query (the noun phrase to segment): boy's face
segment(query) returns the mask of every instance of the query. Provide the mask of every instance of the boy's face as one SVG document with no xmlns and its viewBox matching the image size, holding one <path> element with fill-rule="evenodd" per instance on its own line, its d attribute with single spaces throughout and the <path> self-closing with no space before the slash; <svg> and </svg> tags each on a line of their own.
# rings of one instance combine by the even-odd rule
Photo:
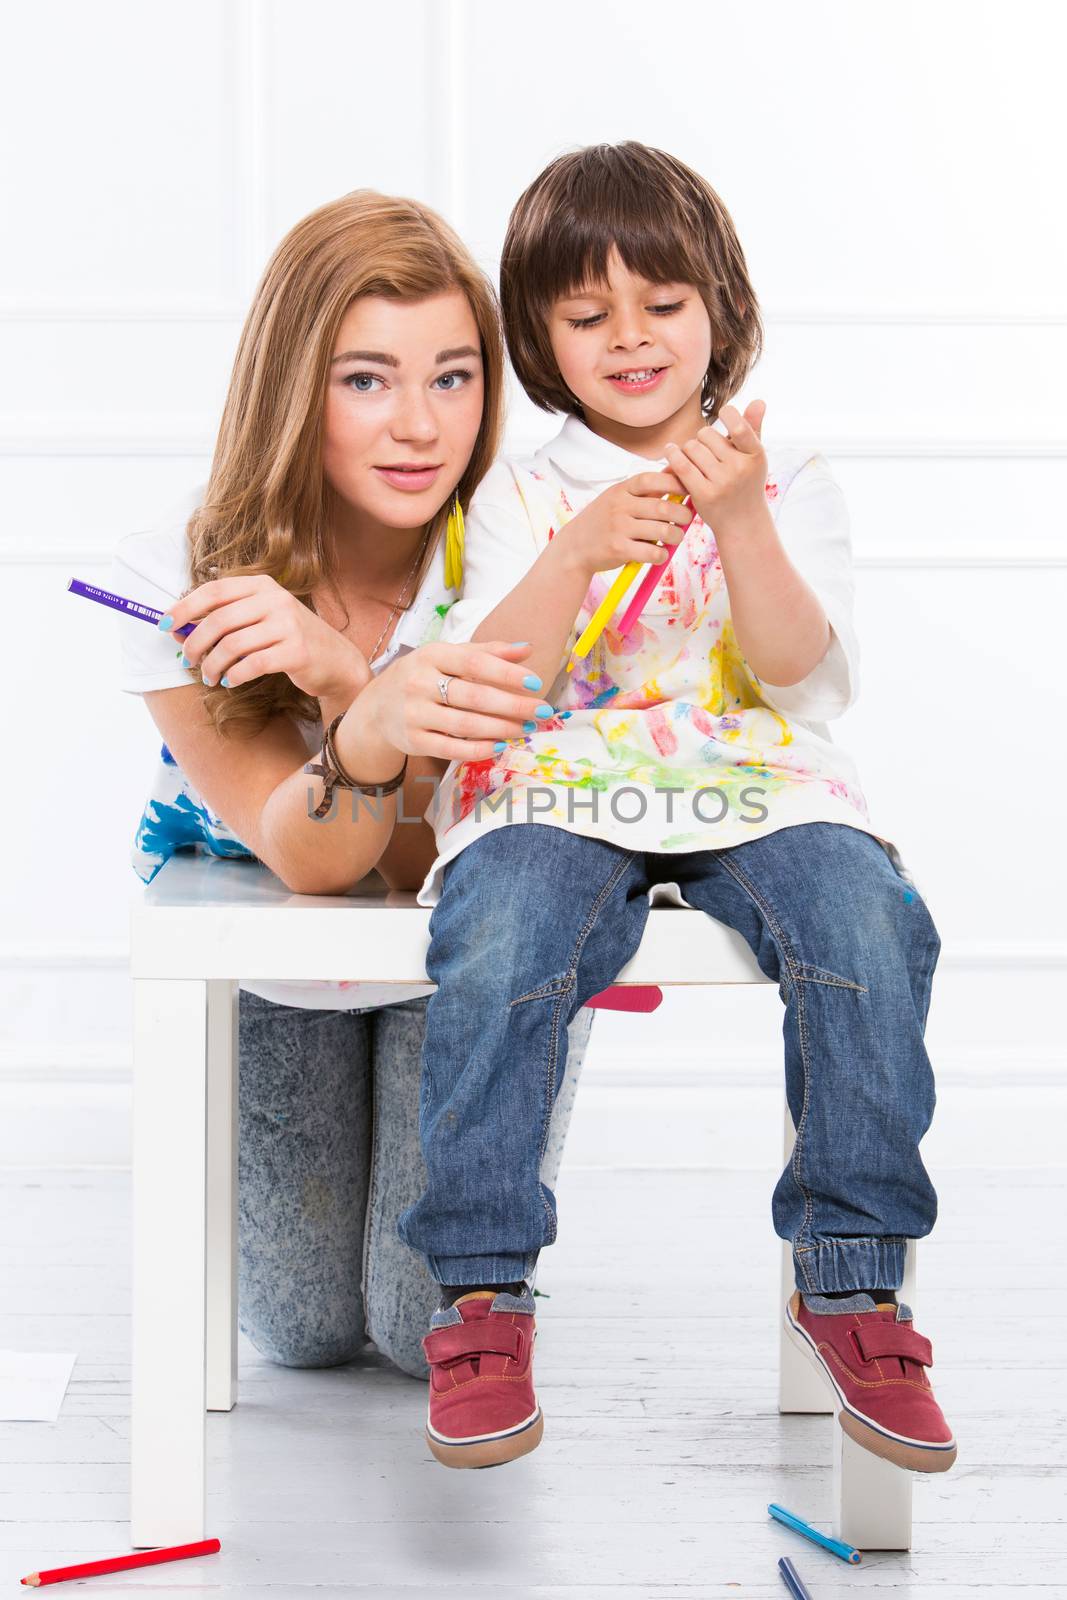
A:
<svg viewBox="0 0 1067 1600">
<path fill-rule="evenodd" d="M 556 300 L 549 314 L 550 340 L 564 383 L 582 404 L 587 424 L 600 434 L 633 449 L 635 443 L 657 444 L 683 432 L 696 432 L 704 421 L 700 409 L 701 386 L 711 357 L 712 331 L 708 313 L 696 286 L 678 283 L 652 284 L 629 271 L 614 246 L 607 262 L 608 282 Z"/>
</svg>

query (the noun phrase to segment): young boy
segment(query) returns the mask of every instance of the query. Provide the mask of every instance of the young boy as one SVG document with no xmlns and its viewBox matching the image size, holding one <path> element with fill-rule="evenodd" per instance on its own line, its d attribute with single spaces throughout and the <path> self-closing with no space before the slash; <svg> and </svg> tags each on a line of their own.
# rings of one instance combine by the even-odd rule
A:
<svg viewBox="0 0 1067 1600">
<path fill-rule="evenodd" d="M 545 680 L 559 713 L 486 762 L 452 765 L 432 807 L 439 854 L 418 898 L 433 911 L 421 1115 L 428 1189 L 400 1218 L 401 1238 L 425 1254 L 443 1295 L 424 1344 L 431 1371 L 427 1440 L 436 1458 L 453 1467 L 498 1464 L 537 1446 L 544 1424 L 533 1386 L 534 1301 L 525 1280 L 556 1231 L 555 1196 L 537 1177 L 566 1023 L 588 998 L 610 985 L 639 945 L 654 887 L 741 931 L 785 1003 L 785 1078 L 797 1142 L 771 1198 L 775 1231 L 793 1246 L 797 1288 L 784 1311 L 789 1332 L 839 1389 L 842 1425 L 861 1445 L 909 1469 L 943 1471 L 957 1447 L 926 1376 L 932 1350 L 897 1297 L 907 1240 L 930 1232 L 937 1199 L 918 1152 L 936 1097 L 923 1035 L 940 937 L 897 848 L 873 827 L 853 764 L 825 726 L 854 702 L 858 685 L 847 513 L 825 459 L 809 450 L 763 448 L 761 401 L 740 412 L 724 401 L 737 392 L 763 344 L 758 308 L 731 219 L 707 183 L 674 157 L 630 142 L 561 156 L 523 193 L 511 217 L 500 270 L 507 339 L 516 374 L 537 406 L 567 414 L 559 436 L 527 458 L 498 461 L 476 494 L 467 526 L 464 595 L 447 614 L 443 640 L 529 639 L 534 690 Z M 670 568 L 627 635 L 618 629 L 633 586 L 592 650 L 565 671 L 573 645 L 625 562 L 663 563 L 675 544 Z M 476 687 L 455 676 L 441 685 L 449 704 L 479 709 Z"/>
</svg>

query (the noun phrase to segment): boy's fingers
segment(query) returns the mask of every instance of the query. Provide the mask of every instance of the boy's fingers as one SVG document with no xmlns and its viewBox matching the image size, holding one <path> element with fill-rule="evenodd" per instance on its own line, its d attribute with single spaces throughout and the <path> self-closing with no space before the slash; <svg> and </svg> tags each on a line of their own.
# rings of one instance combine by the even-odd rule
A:
<svg viewBox="0 0 1067 1600">
<path fill-rule="evenodd" d="M 694 517 L 693 507 L 677 503 L 644 497 L 635 506 L 633 512 L 635 519 L 669 523 L 682 527 L 687 527 Z"/>
<path fill-rule="evenodd" d="M 673 470 L 641 473 L 627 481 L 627 487 L 630 493 L 638 496 L 651 495 L 659 496 L 670 493 L 685 493 L 684 485 L 680 483 Z"/>
</svg>

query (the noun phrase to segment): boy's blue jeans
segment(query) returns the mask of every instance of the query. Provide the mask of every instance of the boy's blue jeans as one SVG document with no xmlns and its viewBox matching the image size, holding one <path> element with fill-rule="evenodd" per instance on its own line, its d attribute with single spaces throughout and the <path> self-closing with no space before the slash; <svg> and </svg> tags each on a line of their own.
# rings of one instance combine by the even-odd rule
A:
<svg viewBox="0 0 1067 1600">
<path fill-rule="evenodd" d="M 439 987 L 429 998 L 422 1061 L 420 1133 L 429 1180 L 422 1197 L 399 1216 L 400 1237 L 426 1256 L 432 1277 L 449 1284 L 511 1282 L 527 1274 L 556 1233 L 556 1197 L 539 1177 L 569 1019 L 586 1000 L 610 985 L 641 943 L 653 883 L 676 881 L 686 902 L 741 932 L 783 999 L 786 1093 L 797 1134 L 794 1151 L 772 1194 L 775 1233 L 791 1243 L 798 1287 L 809 1292 L 901 1286 L 906 1239 L 929 1234 L 936 1220 L 936 1195 L 917 1148 L 932 1119 L 936 1090 L 923 1036 L 940 940 L 924 901 L 873 836 L 840 823 L 798 824 L 731 848 L 674 854 L 639 852 L 540 823 L 511 824 L 485 832 L 445 867 L 441 899 L 431 913 L 427 975 Z"/>
</svg>

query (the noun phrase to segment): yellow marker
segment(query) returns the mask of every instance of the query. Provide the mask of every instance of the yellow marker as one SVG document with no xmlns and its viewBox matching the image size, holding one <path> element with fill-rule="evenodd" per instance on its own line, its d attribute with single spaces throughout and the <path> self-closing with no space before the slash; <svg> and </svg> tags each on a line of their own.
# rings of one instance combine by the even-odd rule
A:
<svg viewBox="0 0 1067 1600">
<path fill-rule="evenodd" d="M 625 565 L 573 647 L 572 658 L 565 669 L 568 673 L 572 671 L 579 658 L 584 658 L 600 636 L 643 563 L 632 561 Z M 665 497 L 670 502 L 681 504 L 685 497 L 678 494 L 671 494 Z"/>
<path fill-rule="evenodd" d="M 641 566 L 640 562 L 633 561 L 625 565 L 608 591 L 573 648 L 572 658 L 567 667 L 567 672 L 571 672 L 578 659 L 586 656 L 593 645 L 600 636 Z"/>
</svg>

